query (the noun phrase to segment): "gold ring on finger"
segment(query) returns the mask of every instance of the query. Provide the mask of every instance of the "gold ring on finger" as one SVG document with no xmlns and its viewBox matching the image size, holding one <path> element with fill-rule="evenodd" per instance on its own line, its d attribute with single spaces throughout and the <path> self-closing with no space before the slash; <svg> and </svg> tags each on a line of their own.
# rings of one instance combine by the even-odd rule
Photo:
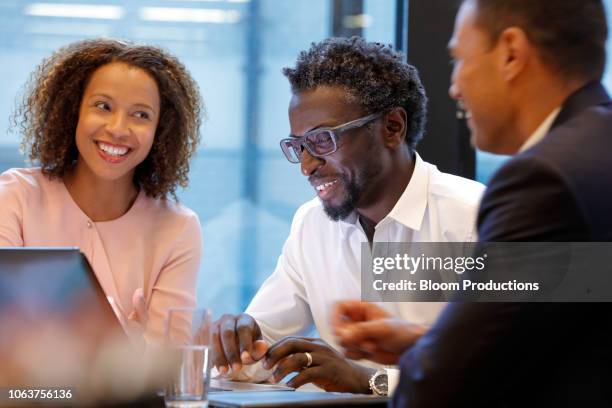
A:
<svg viewBox="0 0 612 408">
<path fill-rule="evenodd" d="M 310 352 L 304 352 L 305 355 L 307 359 L 307 364 L 303 367 L 306 368 L 310 367 L 313 363 L 313 358 Z"/>
</svg>

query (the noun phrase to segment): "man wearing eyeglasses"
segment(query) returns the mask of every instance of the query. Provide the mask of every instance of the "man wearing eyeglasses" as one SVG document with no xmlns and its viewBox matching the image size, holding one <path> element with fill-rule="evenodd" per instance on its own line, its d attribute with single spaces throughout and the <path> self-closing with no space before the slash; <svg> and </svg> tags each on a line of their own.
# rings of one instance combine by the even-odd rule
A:
<svg viewBox="0 0 612 408">
<path fill-rule="evenodd" d="M 318 197 L 299 207 L 275 271 L 259 290 L 245 313 L 237 316 L 226 315 L 217 321 L 213 333 L 214 363 L 222 374 L 239 372 L 244 366 L 262 359 L 264 369 L 272 370 L 272 380 L 279 381 L 289 374 L 298 373 L 287 383 L 295 388 L 309 382 L 329 391 L 386 394 L 390 386 L 386 371 L 356 363 L 347 359 L 338 351 L 328 320 L 331 306 L 340 299 L 360 298 L 361 242 L 466 242 L 476 240 L 475 217 L 483 186 L 473 181 L 440 172 L 435 166 L 422 160 L 414 149 L 424 133 L 427 100 L 415 68 L 405 63 L 402 56 L 389 47 L 354 37 L 349 39 L 329 39 L 313 45 L 309 50 L 301 53 L 294 68 L 285 68 L 284 73 L 290 81 L 293 95 L 289 107 L 291 135 L 281 141 L 282 151 L 291 163 L 298 163 Z M 394 303 L 385 305 L 387 311 L 412 327 L 409 335 L 416 340 L 436 318 L 443 305 L 439 303 Z M 314 326 L 321 338 L 303 338 Z M 241 370 L 253 378 L 255 370 Z"/>
</svg>

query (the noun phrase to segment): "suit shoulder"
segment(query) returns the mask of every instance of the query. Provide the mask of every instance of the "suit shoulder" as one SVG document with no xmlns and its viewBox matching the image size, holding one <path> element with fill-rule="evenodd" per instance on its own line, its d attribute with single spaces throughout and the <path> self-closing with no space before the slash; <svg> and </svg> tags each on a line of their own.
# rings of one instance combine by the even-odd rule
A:
<svg viewBox="0 0 612 408">
<path fill-rule="evenodd" d="M 503 193 L 508 194 L 508 198 L 516 194 L 522 194 L 527 192 L 525 186 L 536 186 L 538 182 L 544 179 L 549 183 L 564 184 L 562 172 L 561 172 L 557 163 L 544 155 L 533 154 L 530 150 L 512 158 L 507 161 L 494 173 L 489 182 L 484 198 L 496 193 L 500 190 L 504 190 Z"/>
<path fill-rule="evenodd" d="M 478 217 L 479 235 L 483 241 L 534 241 L 583 240 L 585 231 L 583 212 L 579 209 L 575 196 L 571 191 L 563 174 L 555 164 L 545 158 L 530 154 L 521 154 L 505 163 L 494 175 L 483 198 Z"/>
<path fill-rule="evenodd" d="M 560 173 L 566 173 L 570 176 L 575 175 L 582 175 L 586 172 L 594 175 L 599 172 L 608 171 L 612 162 L 612 157 L 609 153 L 609 146 L 610 142 L 609 131 L 612 126 L 612 109 L 607 106 L 594 106 L 583 110 L 573 116 L 563 123 L 552 128 L 543 140 L 530 149 L 516 156 L 516 158 L 533 158 L 556 169 Z"/>
</svg>

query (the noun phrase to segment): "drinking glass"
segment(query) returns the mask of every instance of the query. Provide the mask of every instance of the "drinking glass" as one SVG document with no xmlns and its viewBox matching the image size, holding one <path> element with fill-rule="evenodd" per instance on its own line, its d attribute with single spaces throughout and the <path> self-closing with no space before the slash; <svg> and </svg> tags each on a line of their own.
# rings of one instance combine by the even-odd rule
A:
<svg viewBox="0 0 612 408">
<path fill-rule="evenodd" d="M 210 311 L 200 308 L 172 308 L 168 310 L 165 333 L 165 343 L 170 359 L 171 368 L 170 377 L 165 392 L 165 402 L 167 407 L 208 407 L 208 391 L 210 379 L 210 354 L 209 350 L 210 342 L 211 316 Z"/>
</svg>

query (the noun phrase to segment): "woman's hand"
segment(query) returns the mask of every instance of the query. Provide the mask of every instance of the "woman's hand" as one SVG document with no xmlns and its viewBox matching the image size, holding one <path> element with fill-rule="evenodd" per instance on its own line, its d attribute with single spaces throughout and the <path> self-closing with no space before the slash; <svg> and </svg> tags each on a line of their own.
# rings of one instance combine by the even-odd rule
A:
<svg viewBox="0 0 612 408">
<path fill-rule="evenodd" d="M 126 323 L 128 327 L 126 328 L 131 338 L 137 338 L 138 335 L 142 339 L 146 328 L 148 320 L 148 314 L 146 306 L 146 302 L 142 288 L 137 288 L 133 294 L 132 299 L 133 311 L 128 315 Z"/>
</svg>

